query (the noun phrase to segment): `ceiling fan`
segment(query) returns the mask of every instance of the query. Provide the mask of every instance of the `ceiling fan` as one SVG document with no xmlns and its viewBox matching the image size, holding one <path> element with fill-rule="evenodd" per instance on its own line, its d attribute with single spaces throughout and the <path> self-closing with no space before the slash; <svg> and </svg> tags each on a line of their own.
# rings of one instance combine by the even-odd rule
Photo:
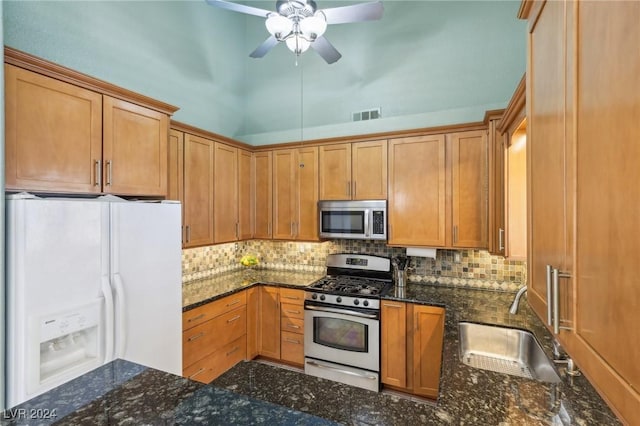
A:
<svg viewBox="0 0 640 426">
<path fill-rule="evenodd" d="M 383 13 L 383 7 L 381 1 L 362 3 L 346 6 L 324 9 L 318 9 L 314 0 L 276 0 L 276 12 L 223 0 L 205 0 L 209 5 L 233 11 L 262 17 L 266 19 L 265 24 L 271 36 L 267 39 L 249 55 L 254 58 L 261 58 L 280 42 L 284 42 L 291 51 L 298 55 L 304 52 L 310 47 L 314 50 L 329 64 L 333 63 L 340 59 L 341 55 L 337 50 L 323 35 L 328 25 L 377 20 L 381 18 Z"/>
</svg>

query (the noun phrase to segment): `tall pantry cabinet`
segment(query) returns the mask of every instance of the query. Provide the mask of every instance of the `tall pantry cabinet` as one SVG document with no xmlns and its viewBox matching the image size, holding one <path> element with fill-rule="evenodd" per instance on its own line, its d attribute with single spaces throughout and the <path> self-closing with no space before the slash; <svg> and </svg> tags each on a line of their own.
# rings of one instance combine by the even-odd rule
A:
<svg viewBox="0 0 640 426">
<path fill-rule="evenodd" d="M 594 386 L 619 416 L 628 423 L 635 424 L 640 408 L 640 365 L 636 362 L 640 355 L 640 289 L 638 285 L 640 236 L 640 192 L 636 183 L 640 181 L 640 96 L 640 57 L 638 53 L 640 2 L 534 1 L 523 3 L 520 16 L 529 19 L 528 95 L 528 130 L 530 231 L 529 252 L 530 301 L 538 315 L 556 331 L 558 339 Z"/>
</svg>

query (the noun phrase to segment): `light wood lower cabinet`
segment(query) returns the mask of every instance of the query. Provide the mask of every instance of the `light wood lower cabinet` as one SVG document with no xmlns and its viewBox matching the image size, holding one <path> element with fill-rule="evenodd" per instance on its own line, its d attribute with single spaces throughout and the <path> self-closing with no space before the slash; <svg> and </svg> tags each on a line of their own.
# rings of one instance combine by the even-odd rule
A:
<svg viewBox="0 0 640 426">
<path fill-rule="evenodd" d="M 431 398 L 437 398 L 439 386 L 444 332 L 444 320 L 445 312 L 443 308 L 383 300 L 381 306 L 381 379 L 382 383 L 400 391 Z"/>
<path fill-rule="evenodd" d="M 280 293 L 281 307 L 280 311 L 281 315 L 281 360 L 299 366 L 304 364 L 304 290 L 285 288 L 280 288 Z"/>
<path fill-rule="evenodd" d="M 247 358 L 247 305 L 246 292 L 242 292 L 218 300 L 198 308 L 183 313 L 183 376 L 206 383 L 212 380 L 234 365 L 240 360 Z"/>
<path fill-rule="evenodd" d="M 260 304 L 259 327 L 259 354 L 272 359 L 279 360 L 281 352 L 280 351 L 280 296 L 278 287 L 272 287 L 266 286 L 260 288 Z"/>
</svg>

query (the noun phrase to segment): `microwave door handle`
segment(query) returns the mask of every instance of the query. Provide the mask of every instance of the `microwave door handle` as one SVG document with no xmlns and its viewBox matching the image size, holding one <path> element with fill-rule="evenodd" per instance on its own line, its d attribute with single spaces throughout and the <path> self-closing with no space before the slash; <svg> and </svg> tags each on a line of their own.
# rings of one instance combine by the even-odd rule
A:
<svg viewBox="0 0 640 426">
<path fill-rule="evenodd" d="M 369 218 L 372 213 L 372 211 L 368 209 L 364 209 L 364 226 L 365 236 L 368 237 L 371 235 L 370 224 L 370 222 Z"/>
</svg>

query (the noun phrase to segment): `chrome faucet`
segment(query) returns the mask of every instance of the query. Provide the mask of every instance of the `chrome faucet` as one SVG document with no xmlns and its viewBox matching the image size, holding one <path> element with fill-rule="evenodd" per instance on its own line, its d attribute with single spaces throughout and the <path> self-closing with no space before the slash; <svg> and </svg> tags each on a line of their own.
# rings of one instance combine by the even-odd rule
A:
<svg viewBox="0 0 640 426">
<path fill-rule="evenodd" d="M 527 285 L 523 285 L 518 291 L 511 306 L 509 310 L 510 314 L 516 314 L 518 310 L 520 300 L 522 296 L 527 290 Z"/>
</svg>

